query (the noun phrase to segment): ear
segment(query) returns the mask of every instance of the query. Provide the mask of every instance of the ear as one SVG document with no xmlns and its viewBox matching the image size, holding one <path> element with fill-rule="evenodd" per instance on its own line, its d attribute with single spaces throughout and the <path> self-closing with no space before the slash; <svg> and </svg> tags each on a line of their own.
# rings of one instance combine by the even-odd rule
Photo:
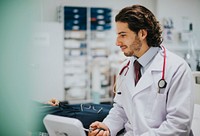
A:
<svg viewBox="0 0 200 136">
<path fill-rule="evenodd" d="M 140 40 L 144 40 L 147 36 L 147 30 L 146 29 L 143 29 L 139 30 L 139 34 L 138 32 Z"/>
</svg>

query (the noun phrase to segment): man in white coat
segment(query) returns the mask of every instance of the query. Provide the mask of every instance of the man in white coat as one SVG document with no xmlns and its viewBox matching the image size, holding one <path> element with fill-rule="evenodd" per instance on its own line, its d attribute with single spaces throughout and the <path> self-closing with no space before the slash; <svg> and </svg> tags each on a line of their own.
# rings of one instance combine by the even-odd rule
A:
<svg viewBox="0 0 200 136">
<path fill-rule="evenodd" d="M 121 129 L 125 128 L 124 136 L 187 136 L 192 135 L 191 130 L 191 124 L 193 112 L 193 92 L 194 84 L 190 67 L 188 65 L 182 58 L 170 52 L 161 45 L 162 41 L 161 33 L 162 33 L 160 25 L 150 10 L 140 5 L 134 5 L 129 7 L 126 7 L 119 12 L 115 18 L 117 35 L 116 45 L 120 47 L 124 55 L 128 57 L 127 60 L 122 63 L 116 83 L 116 88 L 113 107 L 106 118 L 101 122 L 95 122 L 90 125 L 94 130 L 89 133 L 89 136 L 116 136 Z M 135 78 L 138 78 L 134 66 L 135 59 L 139 62 L 140 68 L 139 73 L 142 75 L 136 83 Z"/>
</svg>

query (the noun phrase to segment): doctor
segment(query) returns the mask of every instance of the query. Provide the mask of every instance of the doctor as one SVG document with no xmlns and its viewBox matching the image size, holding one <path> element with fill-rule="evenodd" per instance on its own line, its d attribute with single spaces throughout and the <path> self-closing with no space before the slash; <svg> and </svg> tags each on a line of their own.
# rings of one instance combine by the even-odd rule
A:
<svg viewBox="0 0 200 136">
<path fill-rule="evenodd" d="M 191 72 L 191 70 L 186 62 L 181 58 L 167 50 L 162 46 L 161 29 L 159 23 L 154 15 L 146 8 L 140 5 L 132 5 L 134 6 L 126 7 L 119 12 L 115 18 L 116 24 L 117 37 L 116 44 L 128 58 L 121 66 L 115 89 L 115 94 L 113 107 L 106 118 L 101 122 L 93 122 L 90 126 L 96 129 L 88 134 L 91 136 L 116 136 L 121 129 L 125 128 L 124 136 L 187 136 L 192 135 L 191 128 L 191 124 L 193 112 L 193 91 L 194 84 Z M 134 65 L 135 61 L 138 61 L 141 67 L 138 74 Z M 134 80 L 139 77 L 139 82 Z"/>
</svg>

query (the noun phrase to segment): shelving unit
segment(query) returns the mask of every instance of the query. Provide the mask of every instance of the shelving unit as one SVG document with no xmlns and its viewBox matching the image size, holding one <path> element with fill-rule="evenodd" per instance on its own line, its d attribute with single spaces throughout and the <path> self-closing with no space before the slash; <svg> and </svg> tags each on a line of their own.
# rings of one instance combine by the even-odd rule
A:
<svg viewBox="0 0 200 136">
<path fill-rule="evenodd" d="M 94 102 L 92 95 L 94 90 L 95 91 L 99 92 L 100 102 L 112 102 L 112 95 L 110 95 L 110 68 L 108 59 L 110 51 L 109 46 L 107 40 L 111 26 L 111 8 L 81 7 L 60 6 L 58 12 L 59 21 L 64 23 L 64 86 L 66 93 L 66 100 L 70 103 L 83 103 Z"/>
</svg>

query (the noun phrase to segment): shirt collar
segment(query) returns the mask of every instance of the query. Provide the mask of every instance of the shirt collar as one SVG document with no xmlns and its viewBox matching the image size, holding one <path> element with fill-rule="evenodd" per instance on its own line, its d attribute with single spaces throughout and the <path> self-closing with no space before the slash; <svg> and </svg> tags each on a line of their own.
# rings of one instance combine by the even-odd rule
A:
<svg viewBox="0 0 200 136">
<path fill-rule="evenodd" d="M 138 61 L 142 66 L 143 67 L 145 67 L 153 58 L 158 52 L 161 48 L 157 47 L 150 47 L 145 54 L 144 54 L 139 58 L 137 59 Z"/>
</svg>

